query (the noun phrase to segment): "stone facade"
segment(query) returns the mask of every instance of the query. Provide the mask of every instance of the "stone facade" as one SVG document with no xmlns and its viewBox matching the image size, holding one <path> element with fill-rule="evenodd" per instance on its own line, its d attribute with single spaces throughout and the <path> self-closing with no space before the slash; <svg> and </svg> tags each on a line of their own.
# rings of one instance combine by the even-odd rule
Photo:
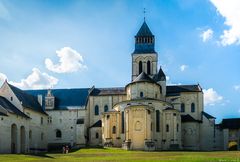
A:
<svg viewBox="0 0 240 162">
<path fill-rule="evenodd" d="M 110 88 L 97 88 L 93 87 L 89 88 L 38 90 L 22 90 L 13 86 L 6 81 L 0 89 L 0 153 L 15 153 L 38 152 L 56 149 L 60 149 L 65 145 L 76 148 L 88 146 L 97 147 L 101 146 L 110 147 L 119 147 L 129 150 L 145 150 L 149 151 L 158 150 L 202 150 L 206 151 L 215 150 L 227 150 L 231 148 L 239 149 L 240 138 L 240 120 L 236 119 L 226 119 L 220 124 L 216 125 L 214 117 L 204 112 L 203 90 L 199 85 L 166 85 L 166 77 L 162 68 L 158 69 L 158 55 L 154 48 L 155 42 L 155 38 L 145 21 L 135 37 L 135 49 L 132 55 L 132 73 L 131 77 L 132 81 L 124 87 Z"/>
</svg>

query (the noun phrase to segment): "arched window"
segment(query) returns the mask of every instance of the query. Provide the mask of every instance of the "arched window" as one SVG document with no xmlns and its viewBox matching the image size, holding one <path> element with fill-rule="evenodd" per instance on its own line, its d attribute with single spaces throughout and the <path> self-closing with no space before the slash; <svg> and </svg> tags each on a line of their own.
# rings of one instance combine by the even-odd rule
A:
<svg viewBox="0 0 240 162">
<path fill-rule="evenodd" d="M 143 92 L 140 92 L 140 97 L 142 98 L 144 96 Z"/>
<path fill-rule="evenodd" d="M 96 131 L 95 138 L 98 139 L 99 137 L 99 135 Z"/>
<path fill-rule="evenodd" d="M 195 104 L 193 102 L 191 105 L 191 112 L 195 112 Z"/>
<path fill-rule="evenodd" d="M 162 94 L 162 86 L 160 86 L 160 94 Z"/>
<path fill-rule="evenodd" d="M 156 110 L 156 132 L 160 132 L 160 111 L 158 110 Z"/>
<path fill-rule="evenodd" d="M 179 132 L 179 124 L 177 124 L 177 132 Z"/>
<path fill-rule="evenodd" d="M 97 104 L 95 107 L 95 115 L 99 115 L 99 106 Z"/>
<path fill-rule="evenodd" d="M 62 134 L 60 130 L 56 130 L 56 138 L 61 138 L 62 136 Z"/>
<path fill-rule="evenodd" d="M 169 125 L 167 123 L 166 128 L 166 132 L 169 132 Z"/>
<path fill-rule="evenodd" d="M 181 105 L 181 112 L 185 112 L 185 104 L 183 102 Z"/>
<path fill-rule="evenodd" d="M 104 108 L 104 112 L 107 112 L 108 110 L 108 105 L 105 105 Z"/>
<path fill-rule="evenodd" d="M 147 74 L 150 75 L 151 73 L 151 65 L 150 61 L 147 61 Z"/>
<path fill-rule="evenodd" d="M 116 134 L 116 126 L 113 126 L 112 129 L 112 134 Z"/>
<path fill-rule="evenodd" d="M 142 61 L 140 61 L 139 64 L 139 74 L 143 73 L 142 72 Z"/>
</svg>

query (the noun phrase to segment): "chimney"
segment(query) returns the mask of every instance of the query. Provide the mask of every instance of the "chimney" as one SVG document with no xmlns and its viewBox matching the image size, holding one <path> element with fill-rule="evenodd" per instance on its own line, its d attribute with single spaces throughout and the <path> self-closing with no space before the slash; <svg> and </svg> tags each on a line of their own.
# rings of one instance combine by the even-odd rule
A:
<svg viewBox="0 0 240 162">
<path fill-rule="evenodd" d="M 37 96 L 39 104 L 42 106 L 43 102 L 42 104 L 42 95 L 39 95 Z"/>
</svg>

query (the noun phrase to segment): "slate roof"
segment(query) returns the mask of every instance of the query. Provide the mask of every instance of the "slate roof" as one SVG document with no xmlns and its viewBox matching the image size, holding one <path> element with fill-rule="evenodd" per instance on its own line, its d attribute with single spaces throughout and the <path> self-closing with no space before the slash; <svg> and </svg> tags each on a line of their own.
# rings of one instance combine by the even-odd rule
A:
<svg viewBox="0 0 240 162">
<path fill-rule="evenodd" d="M 103 121 L 99 120 L 97 122 L 93 124 L 90 128 L 97 127 L 102 127 L 102 122 Z"/>
<path fill-rule="evenodd" d="M 146 22 L 144 21 L 136 36 L 153 36 L 153 35 L 148 26 Z"/>
<path fill-rule="evenodd" d="M 221 123 L 220 122 L 220 127 L 224 129 L 226 128 L 231 129 L 239 129 L 240 127 L 240 118 L 230 118 L 228 119 L 223 119 Z"/>
<path fill-rule="evenodd" d="M 67 110 L 69 106 L 70 107 L 81 107 L 86 105 L 88 97 L 88 94 L 89 88 L 80 88 L 76 89 L 52 89 L 51 92 L 52 94 L 55 98 L 55 110 Z M 41 90 L 26 90 L 25 92 L 32 95 L 36 97 L 39 95 L 42 95 L 43 103 L 43 108 L 45 111 L 45 99 L 44 99 L 47 94 L 48 89 L 45 89 Z"/>
<path fill-rule="evenodd" d="M 0 97 L 0 106 L 1 106 L 5 109 L 10 113 L 12 113 L 26 118 L 30 118 L 28 116 L 21 111 L 11 103 L 5 98 L 1 96 Z"/>
<path fill-rule="evenodd" d="M 216 119 L 216 118 L 207 113 L 203 111 L 202 110 L 202 115 L 206 117 L 208 119 Z"/>
<path fill-rule="evenodd" d="M 198 85 L 172 85 L 174 86 L 170 85 L 172 86 L 167 86 L 166 89 L 167 96 L 173 96 L 177 95 L 176 96 L 180 94 L 182 92 L 201 92 L 202 90 L 200 86 Z"/>
<path fill-rule="evenodd" d="M 166 81 L 166 77 L 161 67 L 160 66 L 159 72 L 155 75 L 153 79 L 157 82 L 160 81 Z"/>
<path fill-rule="evenodd" d="M 142 72 L 142 73 L 138 75 L 138 76 L 134 81 L 133 79 L 132 83 L 139 82 L 145 82 L 156 83 L 153 79 L 148 76 L 145 72 Z"/>
<path fill-rule="evenodd" d="M 29 94 L 22 90 L 8 83 L 9 87 L 11 88 L 13 92 L 16 96 L 21 103 L 22 101 L 22 106 L 28 108 L 32 109 L 41 113 L 46 114 L 43 110 L 37 99 L 38 98 L 34 96 Z"/>
<path fill-rule="evenodd" d="M 191 115 L 187 114 L 188 115 L 181 115 L 181 122 L 202 122 L 199 120 L 194 119 Z"/>
<path fill-rule="evenodd" d="M 92 96 L 96 96 L 109 95 L 124 95 L 126 94 L 125 89 L 124 87 L 117 87 L 113 88 L 94 88 L 90 95 Z"/>
</svg>

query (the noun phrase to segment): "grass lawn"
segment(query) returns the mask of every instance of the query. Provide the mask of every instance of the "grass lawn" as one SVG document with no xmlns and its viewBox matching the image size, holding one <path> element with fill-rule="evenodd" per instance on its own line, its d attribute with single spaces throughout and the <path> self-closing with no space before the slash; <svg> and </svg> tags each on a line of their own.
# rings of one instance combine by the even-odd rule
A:
<svg viewBox="0 0 240 162">
<path fill-rule="evenodd" d="M 68 162 L 72 161 L 81 162 L 81 161 L 88 162 L 102 162 L 106 161 L 123 162 L 129 162 L 133 161 L 144 162 L 149 162 L 153 161 L 154 162 L 158 161 L 165 162 L 240 162 L 240 151 L 227 151 L 205 152 L 155 152 L 133 151 L 127 151 L 120 149 L 111 148 L 103 149 L 91 149 L 85 148 L 87 149 L 81 149 L 77 151 L 68 154 L 54 153 L 50 153 L 38 155 L 24 155 L 20 154 L 16 155 L 10 154 L 0 154 L 0 162 L 24 162 L 28 161 L 45 162 L 51 161 L 62 162 Z"/>
</svg>

